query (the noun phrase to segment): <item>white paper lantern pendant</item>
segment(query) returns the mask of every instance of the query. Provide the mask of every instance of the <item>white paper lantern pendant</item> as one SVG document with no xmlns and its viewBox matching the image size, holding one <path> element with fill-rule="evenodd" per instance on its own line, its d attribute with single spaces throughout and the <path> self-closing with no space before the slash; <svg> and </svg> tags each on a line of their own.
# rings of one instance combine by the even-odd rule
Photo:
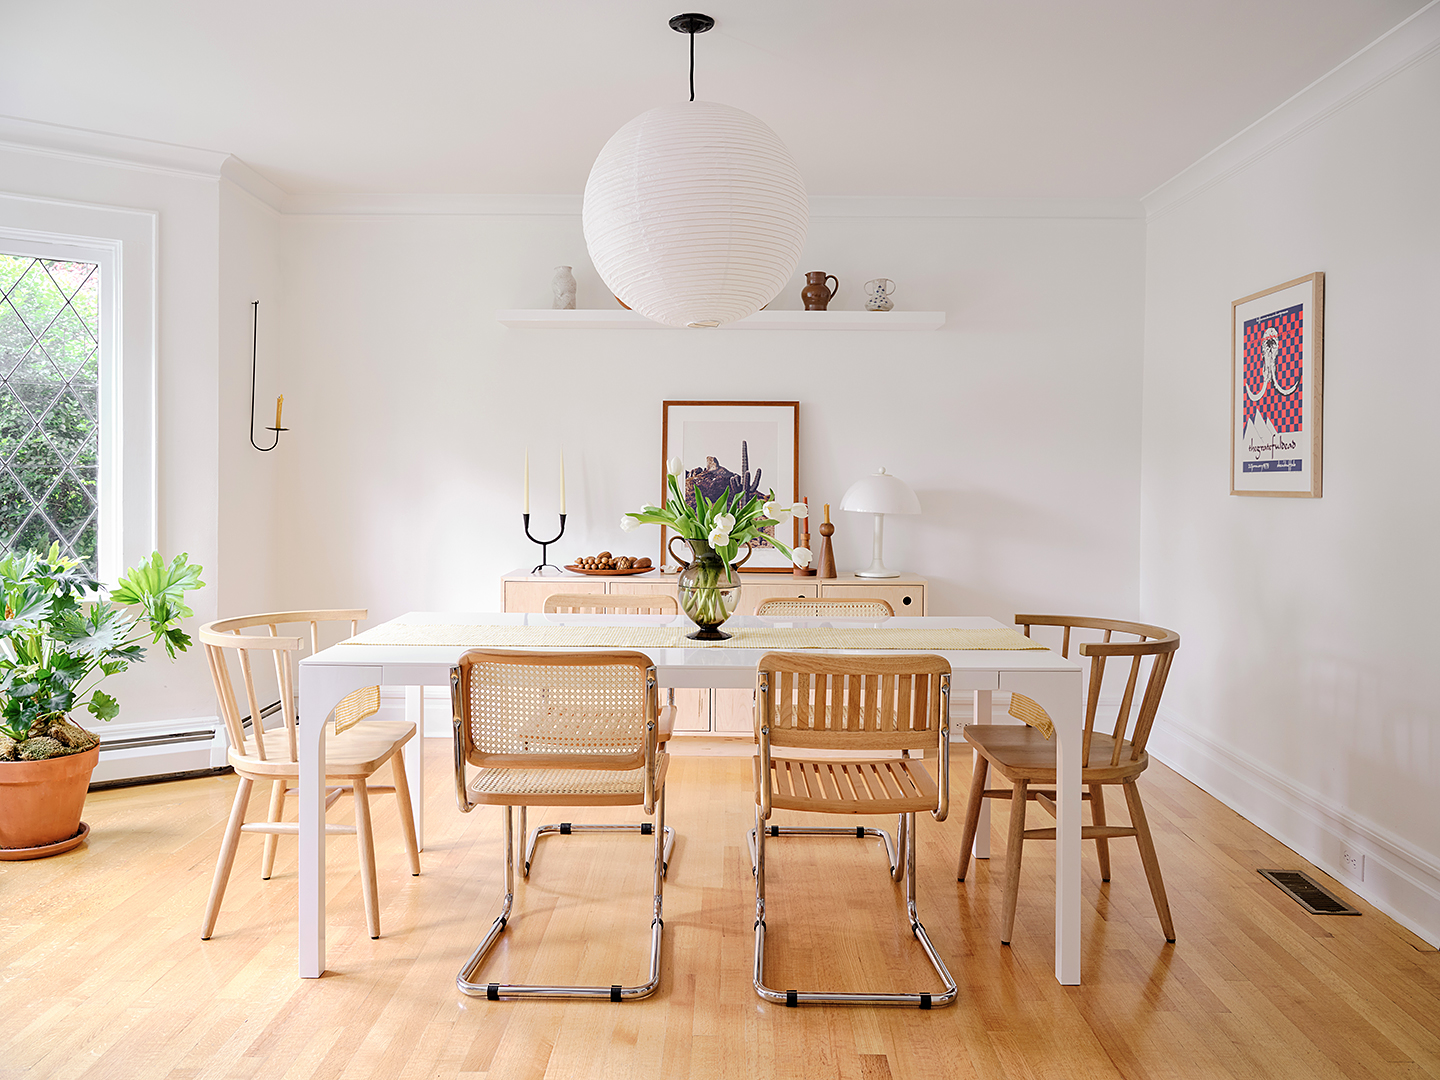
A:
<svg viewBox="0 0 1440 1080">
<path fill-rule="evenodd" d="M 623 304 L 653 320 L 670 326 L 713 327 L 746 317 L 769 303 L 792 277 L 799 263 L 808 227 L 808 201 L 804 184 L 793 158 L 775 133 L 758 118 L 728 105 L 693 101 L 693 35 L 710 29 L 715 23 L 708 15 L 684 14 L 670 19 L 671 28 L 691 35 L 691 101 L 650 109 L 622 127 L 603 147 L 590 172 L 584 195 L 583 230 L 590 256 L 602 280 Z"/>
</svg>

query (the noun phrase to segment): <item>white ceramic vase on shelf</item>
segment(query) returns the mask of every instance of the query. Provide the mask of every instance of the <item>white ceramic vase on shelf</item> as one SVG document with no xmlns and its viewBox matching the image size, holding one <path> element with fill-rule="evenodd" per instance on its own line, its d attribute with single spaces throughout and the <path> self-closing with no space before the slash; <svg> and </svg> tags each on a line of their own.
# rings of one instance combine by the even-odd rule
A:
<svg viewBox="0 0 1440 1080">
<path fill-rule="evenodd" d="M 894 282 L 889 279 L 875 279 L 866 283 L 865 287 L 867 298 L 865 308 L 871 311 L 890 311 L 893 307 L 893 302 L 890 297 L 895 288 Z"/>
<path fill-rule="evenodd" d="M 552 283 L 553 302 L 551 307 L 556 310 L 574 310 L 576 306 L 576 282 L 570 266 L 561 266 L 556 268 Z"/>
</svg>

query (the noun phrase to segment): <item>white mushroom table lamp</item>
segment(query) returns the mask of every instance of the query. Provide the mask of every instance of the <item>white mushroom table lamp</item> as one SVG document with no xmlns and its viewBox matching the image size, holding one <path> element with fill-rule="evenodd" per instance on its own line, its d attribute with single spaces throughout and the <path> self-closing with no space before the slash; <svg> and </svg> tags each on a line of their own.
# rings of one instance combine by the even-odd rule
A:
<svg viewBox="0 0 1440 1080">
<path fill-rule="evenodd" d="M 874 514 L 873 561 L 867 569 L 857 571 L 856 576 L 866 578 L 891 578 L 899 576 L 899 572 L 886 569 L 882 556 L 884 514 L 917 514 L 921 511 L 918 498 L 910 487 L 898 478 L 887 473 L 882 466 L 877 473 L 858 480 L 845 493 L 841 502 L 841 510 Z"/>
</svg>

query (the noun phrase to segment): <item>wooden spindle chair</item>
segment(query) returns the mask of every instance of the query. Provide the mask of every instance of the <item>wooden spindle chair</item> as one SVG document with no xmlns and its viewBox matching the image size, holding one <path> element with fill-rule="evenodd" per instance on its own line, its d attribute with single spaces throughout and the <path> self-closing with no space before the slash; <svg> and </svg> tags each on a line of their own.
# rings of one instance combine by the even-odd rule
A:
<svg viewBox="0 0 1440 1080">
<path fill-rule="evenodd" d="M 1078 653 L 1090 660 L 1081 760 L 1082 800 L 1090 802 L 1091 824 L 1082 826 L 1082 839 L 1094 839 L 1103 882 L 1110 881 L 1109 840 L 1119 837 L 1135 836 L 1155 906 L 1167 942 L 1175 942 L 1175 932 L 1156 852 L 1136 781 L 1150 763 L 1146 748 L 1172 661 L 1180 643 L 1177 633 L 1158 626 L 1103 618 L 1019 614 L 1014 619 L 1030 637 L 1032 626 L 1059 627 L 1062 632 L 1061 656 L 1069 656 L 1072 629 L 1102 630 L 1102 640 L 1079 643 Z M 1056 749 L 1049 719 L 1037 702 L 1018 694 L 1012 696 L 1011 714 L 1025 721 L 1025 726 L 980 724 L 965 726 L 964 737 L 976 752 L 957 875 L 964 882 L 984 798 L 1011 800 L 1001 941 L 1008 944 L 1013 935 L 1024 841 L 1055 838 L 1055 828 L 1026 829 L 1026 806 L 1032 799 L 1055 817 Z M 1112 657 L 1129 659 L 1129 672 L 1115 722 L 1110 732 L 1095 731 L 1106 661 Z M 1128 826 L 1107 823 L 1103 788 L 1121 785 L 1132 821 Z M 1010 783 L 1010 789 L 985 787 L 990 768 Z M 1149 669 L 1142 682 L 1142 670 L 1148 657 Z M 1135 640 L 1112 640 L 1117 633 Z"/>
<path fill-rule="evenodd" d="M 271 875 L 279 835 L 297 835 L 298 823 L 282 821 L 285 800 L 299 781 L 295 662 L 306 643 L 304 636 L 279 636 L 280 625 L 308 623 L 310 652 L 319 651 L 321 623 L 348 621 L 351 637 L 368 613 L 363 609 L 274 612 L 220 620 L 203 625 L 197 634 L 205 650 L 230 744 L 228 760 L 240 780 L 224 837 L 202 925 L 202 940 L 211 938 L 242 833 L 265 833 L 261 871 L 267 881 Z M 420 873 L 417 838 L 401 747 L 416 734 L 413 722 L 368 720 L 380 707 L 378 686 L 359 689 L 342 700 L 334 709 L 335 734 L 326 747 L 327 810 L 343 793 L 354 795 L 355 826 L 326 825 L 326 833 L 354 833 L 357 837 L 367 926 L 372 939 L 381 935 L 369 793 L 394 793 L 412 874 Z M 271 654 L 281 726 L 265 729 L 262 699 L 251 654 Z M 265 822 L 244 822 L 255 782 L 271 783 L 269 811 Z M 227 653 L 237 658 L 249 715 L 241 715 Z M 375 786 L 368 779 L 388 761 L 392 765 L 393 785 Z M 256 628 L 269 630 L 259 634 L 241 633 Z M 324 722 L 327 718 L 310 718 L 310 722 Z"/>
<path fill-rule="evenodd" d="M 669 756 L 664 747 L 673 723 L 673 710 L 659 708 L 656 671 L 647 656 L 632 652 L 537 653 L 479 649 L 468 651 L 451 673 L 457 805 L 464 813 L 483 803 L 504 807 L 506 888 L 501 912 L 455 980 L 461 992 L 490 999 L 581 998 L 623 1001 L 648 997 L 659 986 L 663 882 L 674 834 L 664 824 L 664 788 Z M 654 884 L 650 970 L 647 982 L 630 986 L 545 986 L 480 982 L 477 974 L 511 917 L 514 897 L 515 848 L 511 808 L 529 806 L 640 806 L 655 821 L 624 825 L 561 824 L 554 833 L 623 832 L 654 835 Z M 523 868 L 528 877 L 536 839 L 532 837 Z M 467 765 L 479 770 L 473 778 L 467 776 Z"/>
<path fill-rule="evenodd" d="M 785 1005 L 818 1004 L 913 1005 L 925 1009 L 952 1004 L 958 986 L 932 944 L 916 910 L 915 813 L 926 810 L 940 822 L 948 815 L 950 664 L 934 655 L 851 656 L 816 653 L 769 653 L 758 663 L 754 734 L 760 749 L 755 760 L 756 827 L 750 834 L 756 890 L 754 989 L 763 1000 Z M 849 992 L 777 990 L 764 984 L 767 839 L 799 834 L 882 838 L 889 856 L 891 878 L 904 883 L 909 926 L 945 987 L 938 993 Z M 881 829 L 767 825 L 774 809 L 836 814 L 900 815 L 896 843 Z M 909 756 L 914 750 L 935 756 L 937 777 L 933 779 L 920 760 Z M 785 753 L 826 752 L 815 759 L 771 754 L 776 748 Z"/>
</svg>

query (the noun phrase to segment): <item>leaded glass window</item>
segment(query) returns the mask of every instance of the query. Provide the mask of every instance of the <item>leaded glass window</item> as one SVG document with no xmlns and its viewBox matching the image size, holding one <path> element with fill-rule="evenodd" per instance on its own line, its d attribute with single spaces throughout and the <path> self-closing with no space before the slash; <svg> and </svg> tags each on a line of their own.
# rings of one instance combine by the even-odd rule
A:
<svg viewBox="0 0 1440 1080">
<path fill-rule="evenodd" d="M 58 540 L 62 551 L 81 560 L 97 575 L 100 345 L 100 268 L 98 264 L 0 253 L 0 549 L 19 550 L 41 549 Z"/>
</svg>

